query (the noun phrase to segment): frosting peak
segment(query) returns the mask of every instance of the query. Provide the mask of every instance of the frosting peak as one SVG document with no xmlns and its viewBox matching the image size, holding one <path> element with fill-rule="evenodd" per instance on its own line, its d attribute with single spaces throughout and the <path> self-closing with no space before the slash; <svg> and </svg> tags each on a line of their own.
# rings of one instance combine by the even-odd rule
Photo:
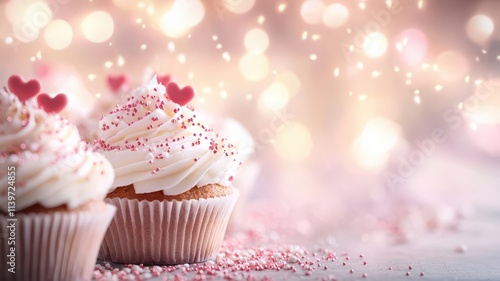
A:
<svg viewBox="0 0 500 281">
<path fill-rule="evenodd" d="M 56 114 L 48 114 L 35 103 L 35 99 L 31 99 L 21 102 L 17 96 L 1 88 L 0 93 L 0 210 L 7 211 L 8 180 L 8 167 L 15 167 L 15 187 L 16 209 L 20 210 L 38 204 L 48 208 L 66 205 L 70 208 L 74 208 L 92 199 L 103 199 L 112 183 L 114 174 L 111 164 L 101 155 L 92 151 L 86 143 L 82 141 L 77 129 L 61 116 Z"/>
<path fill-rule="evenodd" d="M 96 148 L 104 154 L 110 161 L 115 169 L 116 178 L 113 187 L 118 187 L 133 184 L 137 193 L 146 193 L 160 191 L 167 195 L 176 195 L 184 192 L 196 186 L 200 187 L 207 184 L 216 184 L 229 185 L 231 180 L 240 164 L 240 158 L 235 148 L 224 138 L 213 132 L 199 113 L 190 106 L 181 106 L 170 99 L 166 92 L 165 86 L 159 84 L 154 77 L 148 84 L 135 90 L 125 103 L 118 106 L 107 115 L 103 117 L 99 124 L 100 132 L 100 139 L 96 141 Z"/>
</svg>

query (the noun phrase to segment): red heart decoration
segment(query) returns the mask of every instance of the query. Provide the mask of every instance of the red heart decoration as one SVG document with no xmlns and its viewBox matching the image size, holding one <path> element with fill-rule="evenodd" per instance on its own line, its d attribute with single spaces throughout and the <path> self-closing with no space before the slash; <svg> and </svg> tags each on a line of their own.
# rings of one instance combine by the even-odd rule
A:
<svg viewBox="0 0 500 281">
<path fill-rule="evenodd" d="M 161 75 L 157 74 L 157 80 L 159 84 L 164 84 L 162 85 L 167 86 L 168 84 L 171 80 L 171 76 L 167 74 L 168 75 Z"/>
<path fill-rule="evenodd" d="M 38 95 L 37 100 L 40 107 L 44 109 L 47 113 L 58 113 L 64 109 L 67 104 L 68 100 L 66 95 L 61 93 L 61 94 L 56 95 L 55 97 L 51 97 L 47 94 L 45 93 L 41 93 L 43 94 Z"/>
<path fill-rule="evenodd" d="M 183 106 L 187 104 L 193 99 L 195 94 L 194 90 L 191 86 L 187 86 L 181 89 L 180 88 L 178 84 L 174 82 L 172 82 L 167 85 L 166 89 L 168 97 L 174 102 L 180 105 L 181 106 Z"/>
<path fill-rule="evenodd" d="M 108 85 L 112 92 L 116 93 L 121 90 L 127 87 L 128 87 L 129 81 L 128 76 L 124 75 L 108 75 L 107 80 Z"/>
<path fill-rule="evenodd" d="M 24 82 L 22 77 L 18 75 L 11 75 L 8 80 L 8 87 L 10 91 L 16 95 L 21 102 L 23 102 L 35 96 L 39 93 L 40 89 L 40 84 L 38 80 L 29 80 L 28 82 Z"/>
</svg>

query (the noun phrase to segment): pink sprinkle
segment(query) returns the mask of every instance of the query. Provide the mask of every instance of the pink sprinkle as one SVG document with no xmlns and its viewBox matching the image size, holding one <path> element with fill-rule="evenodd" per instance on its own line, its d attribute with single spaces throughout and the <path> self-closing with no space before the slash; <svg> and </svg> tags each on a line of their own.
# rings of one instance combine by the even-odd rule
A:
<svg viewBox="0 0 500 281">
<path fill-rule="evenodd" d="M 354 271 L 352 268 L 350 271 L 351 274 L 355 272 Z"/>
<path fill-rule="evenodd" d="M 424 276 L 424 272 L 420 272 L 420 276 Z"/>
<path fill-rule="evenodd" d="M 362 277 L 365 278 L 367 277 L 367 273 L 363 273 Z"/>
<path fill-rule="evenodd" d="M 364 260 L 363 265 L 367 265 L 367 261 L 365 261 Z"/>
<path fill-rule="evenodd" d="M 410 272 L 406 272 L 406 276 L 410 276 Z"/>
</svg>

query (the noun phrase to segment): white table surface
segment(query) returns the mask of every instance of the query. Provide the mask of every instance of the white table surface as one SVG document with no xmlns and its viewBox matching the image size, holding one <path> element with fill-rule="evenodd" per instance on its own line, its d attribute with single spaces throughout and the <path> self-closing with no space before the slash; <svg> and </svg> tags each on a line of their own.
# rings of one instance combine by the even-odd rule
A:
<svg viewBox="0 0 500 281">
<path fill-rule="evenodd" d="M 496 210 L 478 210 L 475 215 L 463 221 L 458 230 L 435 233 L 428 232 L 405 243 L 394 243 L 387 239 L 379 242 L 371 241 L 363 242 L 358 234 L 348 233 L 343 230 L 328 235 L 335 238 L 335 243 L 327 246 L 337 253 L 339 258 L 334 262 L 322 262 L 321 266 L 328 265 L 328 270 L 322 268 L 314 270 L 309 276 L 298 266 L 297 271 L 284 270 L 278 271 L 267 270 L 249 272 L 258 280 L 269 278 L 273 280 L 500 280 L 500 208 Z M 323 240 L 310 241 L 302 237 L 286 237 L 287 243 L 291 241 L 314 252 L 315 247 L 324 247 Z M 166 273 L 158 277 L 149 280 L 174 280 L 174 274 Z M 194 272 L 181 275 L 190 280 L 195 277 Z M 467 249 L 461 252 L 456 249 L 465 244 Z M 342 253 L 346 253 L 350 256 L 350 260 L 346 261 Z M 346 262 L 347 266 L 342 266 L 342 262 Z M 363 277 L 363 272 L 367 274 L 366 278 Z M 363 266 L 363 260 L 368 263 Z M 425 276 L 419 276 L 422 271 Z M 410 271 L 409 277 L 405 274 Z M 213 280 L 222 279 L 217 277 Z M 387 269 L 392 266 L 392 270 Z M 360 258 L 361 253 L 364 257 Z M 351 268 L 354 272 L 350 273 Z"/>
</svg>

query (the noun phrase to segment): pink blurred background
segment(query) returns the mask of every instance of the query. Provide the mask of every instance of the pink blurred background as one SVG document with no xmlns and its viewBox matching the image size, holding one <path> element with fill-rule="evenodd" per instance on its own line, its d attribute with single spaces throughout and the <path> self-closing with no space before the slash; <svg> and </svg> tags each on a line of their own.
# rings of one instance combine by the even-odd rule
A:
<svg viewBox="0 0 500 281">
<path fill-rule="evenodd" d="M 0 1 L 0 62 L 0 80 L 5 84 L 11 74 L 41 79 L 43 90 L 51 94 L 63 92 L 69 95 L 70 103 L 63 113 L 75 123 L 87 126 L 121 97 L 111 92 L 107 82 L 108 75 L 128 75 L 130 88 L 137 87 L 155 73 L 168 74 L 182 85 L 192 85 L 198 91 L 193 106 L 211 117 L 215 125 L 243 148 L 254 153 L 243 167 L 236 184 L 244 193 L 233 224 L 242 227 L 265 220 L 264 227 L 283 228 L 313 238 L 338 228 L 359 230 L 363 239 L 372 239 L 382 231 L 402 242 L 423 231 L 445 231 L 456 229 L 461 221 L 478 209 L 498 206 L 500 154 L 500 79 L 500 32 L 495 23 L 500 19 L 500 1 L 422 1 L 238 0 L 185 0 L 155 1 L 123 0 L 101 1 L 53 0 L 5 1 Z M 237 121 L 236 125 L 223 123 L 228 118 Z"/>
</svg>

